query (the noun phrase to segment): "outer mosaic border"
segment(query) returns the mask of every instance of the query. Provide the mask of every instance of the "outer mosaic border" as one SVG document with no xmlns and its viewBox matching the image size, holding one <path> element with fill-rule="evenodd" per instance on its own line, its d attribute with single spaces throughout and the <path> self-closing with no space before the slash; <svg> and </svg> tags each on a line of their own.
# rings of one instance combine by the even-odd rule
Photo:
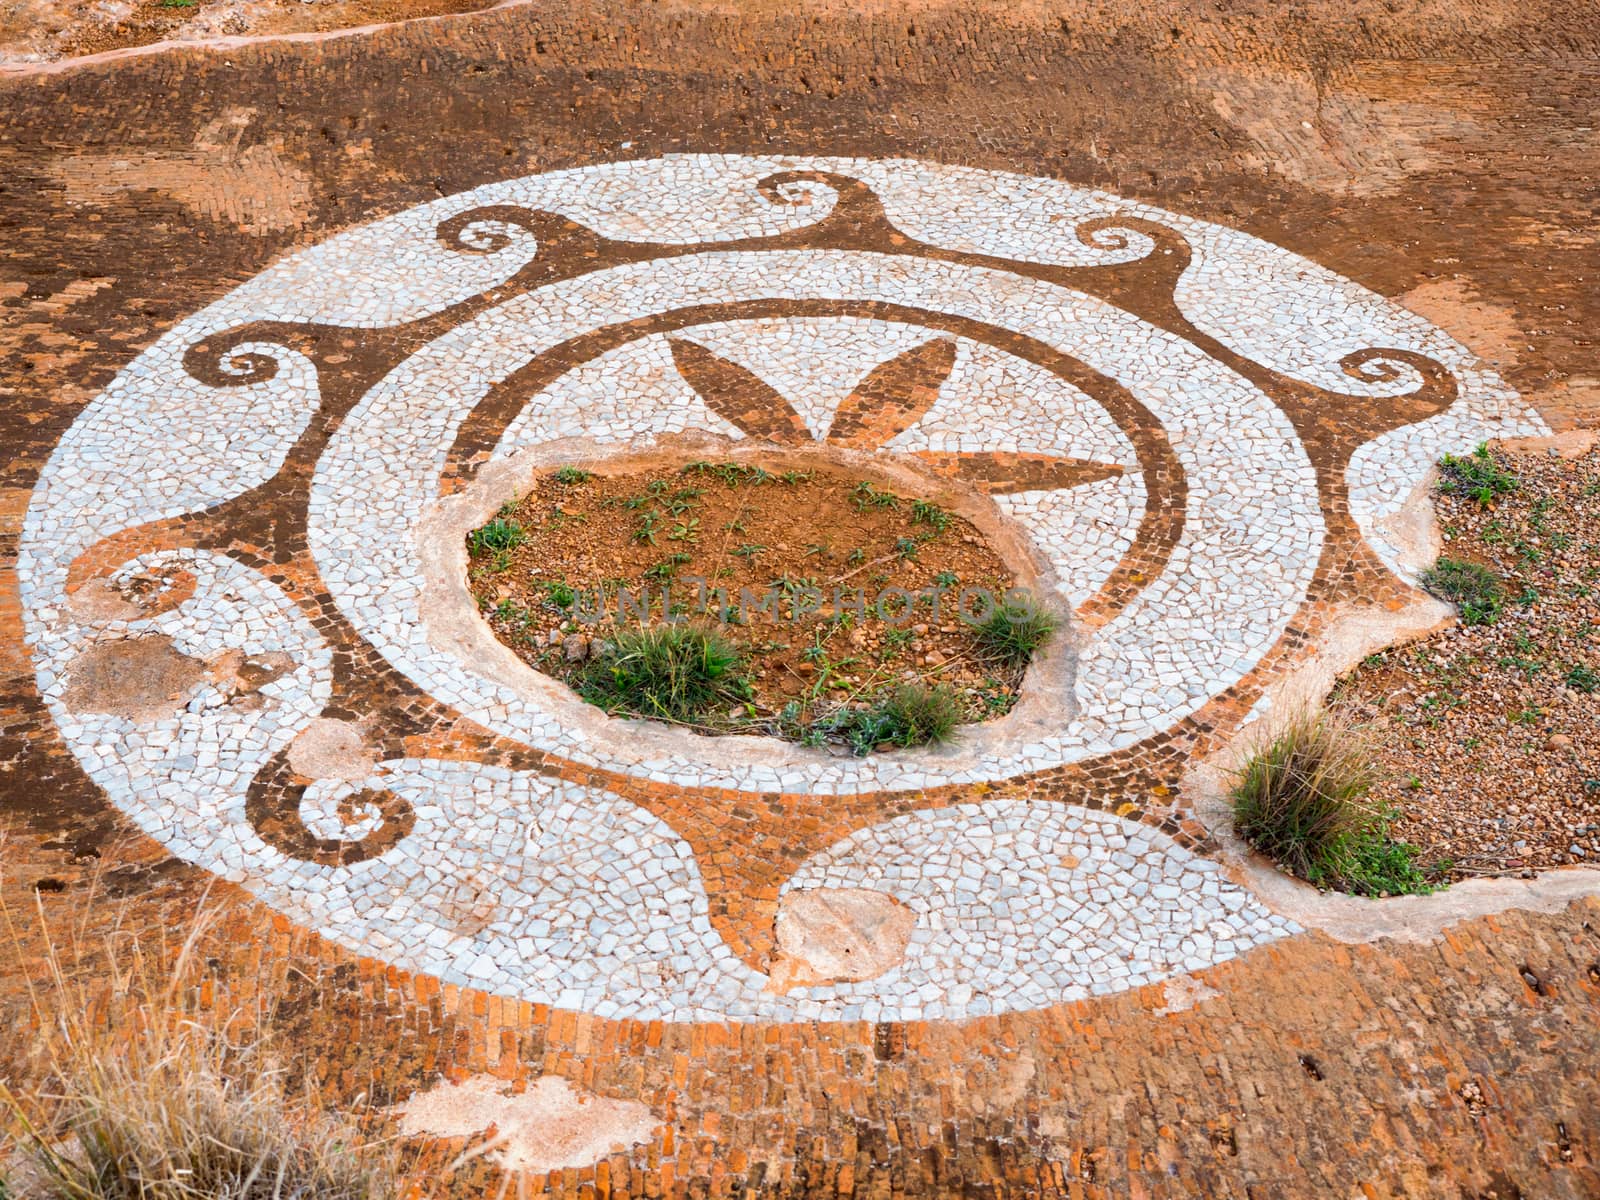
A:
<svg viewBox="0 0 1600 1200">
<path fill-rule="evenodd" d="M 1168 389 L 1182 377 L 1218 383 L 1214 367 L 1291 401 L 1293 432 L 1315 459 L 1323 510 L 1345 554 L 1370 549 L 1392 566 L 1398 551 L 1377 533 L 1438 453 L 1493 436 L 1542 432 L 1542 423 L 1461 347 L 1401 309 L 1298 258 L 1240 233 L 1049 181 L 913 163 L 688 156 L 508 181 L 411 210 L 290 257 L 178 327 L 120 375 L 69 431 L 40 479 L 18 569 L 43 696 L 96 782 L 173 850 L 241 882 L 297 918 L 365 950 L 463 982 L 611 1014 L 673 1017 L 952 1017 L 1033 1006 L 1199 966 L 1288 931 L 1164 835 L 1103 813 L 961 804 L 957 776 L 913 779 L 903 811 L 864 804 L 830 842 L 797 847 L 787 879 L 894 883 L 940 932 L 922 960 L 865 988 L 780 996 L 761 990 L 759 916 L 730 916 L 717 861 L 701 829 L 686 838 L 623 779 L 553 781 L 569 769 L 499 744 L 492 713 L 476 712 L 478 731 L 439 758 L 402 755 L 441 715 L 409 700 L 387 702 L 413 724 L 393 734 L 372 780 L 293 784 L 301 841 L 267 841 L 239 782 L 279 758 L 325 694 L 341 710 L 340 672 L 380 669 L 379 655 L 341 643 L 316 616 L 331 599 L 268 529 L 249 553 L 234 535 L 222 561 L 173 546 L 83 569 L 83 553 L 141 523 L 179 523 L 281 480 L 308 437 L 336 445 L 346 428 L 315 401 L 336 362 L 326 346 L 232 336 L 198 376 L 196 350 L 243 327 L 321 326 L 331 336 L 431 320 L 487 297 L 475 320 L 490 326 L 498 309 L 559 294 L 560 283 L 514 296 L 543 245 L 572 231 L 525 219 L 535 209 L 612 243 L 668 247 L 789 237 L 838 262 L 860 261 L 861 250 L 802 243 L 861 198 L 841 178 L 871 189 L 889 229 L 952 258 L 1006 260 L 1023 272 L 1110 272 L 1142 263 L 1171 277 L 1168 307 L 1150 290 L 1145 319 L 1163 325 Z M 150 724 L 73 712 L 64 702 L 72 659 L 87 641 L 159 631 L 199 654 L 287 655 L 297 668 L 254 688 L 192 695 L 181 714 Z M 1022 896 L 992 860 L 996 827 L 1036 838 L 1014 854 L 1034 879 L 1032 922 L 996 924 L 978 909 L 937 909 L 953 878 L 979 880 L 978 896 Z M 153 615 L 88 613 L 74 583 L 114 580 L 135 568 L 180 567 L 189 581 Z M 535 843 L 547 827 L 566 829 L 566 847 L 597 836 L 608 849 L 633 820 L 640 853 L 584 874 L 567 857 L 557 915 L 540 906 L 554 888 Z M 1128 880 L 1126 954 L 1149 964 L 1132 973 L 1097 973 L 1098 931 Z M 1249 469 L 1255 444 L 1235 422 L 1185 433 Z M 260 615 L 228 609 L 253 587 L 281 590 L 312 617 L 309 633 L 277 599 Z M 1314 407 L 1319 395 L 1365 401 L 1383 421 L 1322 420 Z M 1288 551 L 1311 589 L 1332 587 L 1328 552 Z M 782 773 L 747 788 L 814 796 L 811 778 Z M 1151 695 L 1148 725 L 1122 742 L 1136 756 L 1174 698 Z M 336 491 L 341 472 L 318 473 L 322 514 L 354 501 Z M 239 695 L 253 696 L 247 734 L 219 733 Z M 380 442 L 346 451 L 346 465 L 377 462 L 394 449 Z M 1122 326 L 1139 289 L 1094 310 Z M 957 874 L 895 873 L 896 852 Z M 343 848 L 404 827 L 398 839 L 353 856 Z M 421 788 L 391 811 L 361 798 Z M 511 806 L 532 821 L 505 828 L 487 815 Z M 449 367 L 486 380 L 467 347 Z M 651 783 L 672 788 L 707 781 L 663 771 Z M 1280 634 L 1302 605 L 1272 613 Z M 1330 481 L 1324 463 L 1349 462 L 1344 478 Z M 1356 565 L 1347 578 L 1377 579 L 1373 567 Z M 1064 765 L 1043 755 L 1022 771 Z M 1070 818 L 1048 843 L 1040 831 Z M 423 862 L 437 853 L 457 872 Z M 378 608 L 374 628 L 397 618 Z"/>
</svg>

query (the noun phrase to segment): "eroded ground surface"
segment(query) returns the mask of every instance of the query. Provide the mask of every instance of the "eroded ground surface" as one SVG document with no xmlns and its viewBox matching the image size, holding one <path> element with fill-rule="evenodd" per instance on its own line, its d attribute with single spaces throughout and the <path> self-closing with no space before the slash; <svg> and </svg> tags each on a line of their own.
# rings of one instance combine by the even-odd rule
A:
<svg viewBox="0 0 1600 1200">
<path fill-rule="evenodd" d="M 16 69 L 165 42 L 316 33 L 430 16 L 470 11 L 491 6 L 494 0 L 103 0 L 87 4 L 77 0 L 9 0 L 0 10 L 0 63 Z"/>
<path fill-rule="evenodd" d="M 1405 515 L 1439 453 L 1596 422 L 1596 34 L 1588 6 L 1416 4 L 1197 16 L 1188 5 L 981 9 L 508 8 L 329 40 L 162 52 L 4 81 L 3 588 L 5 899 L 72 922 L 98 887 L 133 930 L 178 925 L 207 887 L 229 914 L 212 966 L 221 992 L 280 989 L 305 1073 L 334 1102 L 462 1086 L 432 1129 L 480 1112 L 538 1113 L 562 1136 L 516 1152 L 551 1195 L 1587 1195 L 1600 1188 L 1592 1063 L 1600 1044 L 1600 913 L 1596 901 L 1470 918 L 1441 933 L 1348 946 L 1272 909 L 1186 808 L 1178 786 L 1348 608 L 1406 613 L 1427 541 Z M 1011 713 L 945 751 L 838 761 L 603 721 L 500 656 L 465 587 L 464 539 L 542 471 L 679 437 L 744 438 L 790 452 L 824 446 L 962 481 L 1041 562 L 1078 638 Z M 868 384 L 907 352 L 944 368 L 888 392 Z M 484 1161 L 440 1190 L 493 1195 L 497 1167 Z M 22 931 L 7 996 L 39 965 L 39 943 Z M 526 1088 L 517 1105 L 479 1077 Z"/>
</svg>

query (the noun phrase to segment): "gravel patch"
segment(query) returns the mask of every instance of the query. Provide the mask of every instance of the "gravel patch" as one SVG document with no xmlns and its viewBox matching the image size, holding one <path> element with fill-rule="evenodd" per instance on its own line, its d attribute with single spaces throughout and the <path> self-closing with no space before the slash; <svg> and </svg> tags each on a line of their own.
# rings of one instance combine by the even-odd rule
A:
<svg viewBox="0 0 1600 1200">
<path fill-rule="evenodd" d="M 1437 495 L 1438 516 L 1445 540 L 1442 557 L 1485 565 L 1501 579 L 1504 605 L 1492 624 L 1457 625 L 1418 642 L 1372 656 L 1338 684 L 1331 703 L 1373 724 L 1384 776 L 1371 798 L 1398 811 L 1392 834 L 1421 848 L 1424 861 L 1451 877 L 1521 873 L 1567 864 L 1600 862 L 1600 509 L 1600 448 L 1572 462 L 1549 451 L 1512 453 L 1496 448 L 1492 459 L 1518 479 L 1516 489 L 1487 503 L 1460 492 Z"/>
</svg>

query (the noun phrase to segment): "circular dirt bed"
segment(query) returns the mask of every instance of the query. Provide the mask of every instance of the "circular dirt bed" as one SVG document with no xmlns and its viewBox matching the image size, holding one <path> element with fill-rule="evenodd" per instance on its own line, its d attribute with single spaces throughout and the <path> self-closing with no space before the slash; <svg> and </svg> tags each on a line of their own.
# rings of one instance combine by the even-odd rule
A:
<svg viewBox="0 0 1600 1200">
<path fill-rule="evenodd" d="M 773 735 L 809 744 L 839 743 L 861 754 L 875 747 L 945 740 L 950 725 L 1002 716 L 1014 705 L 1031 655 L 1055 625 L 1016 586 L 1032 572 L 1013 547 L 1000 547 L 944 496 L 917 497 L 902 480 L 867 477 L 860 469 L 831 461 L 774 459 L 562 467 L 541 473 L 530 490 L 468 536 L 470 588 L 498 639 L 534 667 L 564 681 L 586 699 L 616 713 L 670 720 L 708 732 Z M 679 708 L 620 689 L 618 664 L 648 635 L 647 651 L 704 657 L 731 651 L 735 661 L 704 691 Z M 908 730 L 883 714 L 909 704 L 920 713 Z"/>
</svg>

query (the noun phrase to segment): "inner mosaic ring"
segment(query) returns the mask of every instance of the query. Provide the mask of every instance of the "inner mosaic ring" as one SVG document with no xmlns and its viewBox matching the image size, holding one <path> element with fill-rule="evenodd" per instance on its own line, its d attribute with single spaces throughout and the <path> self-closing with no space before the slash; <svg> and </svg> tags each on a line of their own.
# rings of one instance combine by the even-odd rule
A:
<svg viewBox="0 0 1600 1200">
<path fill-rule="evenodd" d="M 715 323 L 790 318 L 850 318 L 901 323 L 929 331 L 967 338 L 1038 366 L 1101 405 L 1134 449 L 1146 494 L 1144 510 L 1127 550 L 1093 593 L 1073 608 L 1076 620 L 1096 627 L 1127 604 L 1161 570 L 1182 532 L 1186 488 L 1182 468 L 1153 415 L 1127 388 L 1051 345 L 1025 334 L 956 314 L 873 300 L 823 299 L 759 299 L 675 309 L 595 330 L 546 351 L 499 383 L 470 414 L 457 433 L 441 477 L 440 492 L 448 494 L 475 476 L 489 446 L 495 458 L 506 452 L 506 432 L 543 390 L 576 367 L 646 336 L 686 332 Z M 761 396 L 761 409 L 735 408 L 742 396 L 721 397 L 707 387 L 700 398 L 744 438 L 789 447 L 806 444 L 893 452 L 891 443 L 929 413 L 950 366 L 925 380 L 910 380 L 907 389 L 919 393 L 885 412 L 865 413 L 845 435 L 838 415 L 824 439 L 796 427 L 797 416 L 780 395 Z M 988 494 L 1059 490 L 1106 477 L 1095 466 L 1052 455 L 1020 453 L 1015 463 L 997 462 L 995 453 L 922 453 L 919 457 L 928 469 L 965 480 Z"/>
<path fill-rule="evenodd" d="M 1174 725 L 1249 673 L 1298 611 L 1316 568 L 1324 533 L 1315 472 L 1288 419 L 1257 387 L 1192 345 L 1095 296 L 985 267 L 858 251 L 708 252 L 609 268 L 520 295 L 471 319 L 419 350 L 376 385 L 349 415 L 322 455 L 310 490 L 308 544 L 320 577 L 350 623 L 386 660 L 430 695 L 502 736 L 576 762 L 683 788 L 849 795 L 991 781 L 1063 765 L 1124 748 Z M 1165 430 L 1183 474 L 1160 472 L 1187 500 L 1180 533 L 1161 571 L 1077 649 L 1077 704 L 1063 704 L 1052 727 L 975 726 L 953 751 L 840 758 L 784 746 L 782 761 L 752 745 L 716 758 L 691 734 L 649 737 L 628 726 L 580 727 L 581 701 L 529 680 L 525 665 L 487 661 L 431 623 L 420 535 L 452 447 L 473 411 L 505 419 L 525 382 L 550 369 L 540 359 L 602 328 L 601 343 L 753 305 L 788 304 L 805 292 L 832 291 L 824 309 L 910 316 L 922 324 L 1010 339 L 1119 405 L 1119 426 Z M 1160 471 L 1156 437 L 1141 436 L 1144 452 Z M 1247 467 L 1235 454 L 1238 443 L 1252 448 Z"/>
</svg>

